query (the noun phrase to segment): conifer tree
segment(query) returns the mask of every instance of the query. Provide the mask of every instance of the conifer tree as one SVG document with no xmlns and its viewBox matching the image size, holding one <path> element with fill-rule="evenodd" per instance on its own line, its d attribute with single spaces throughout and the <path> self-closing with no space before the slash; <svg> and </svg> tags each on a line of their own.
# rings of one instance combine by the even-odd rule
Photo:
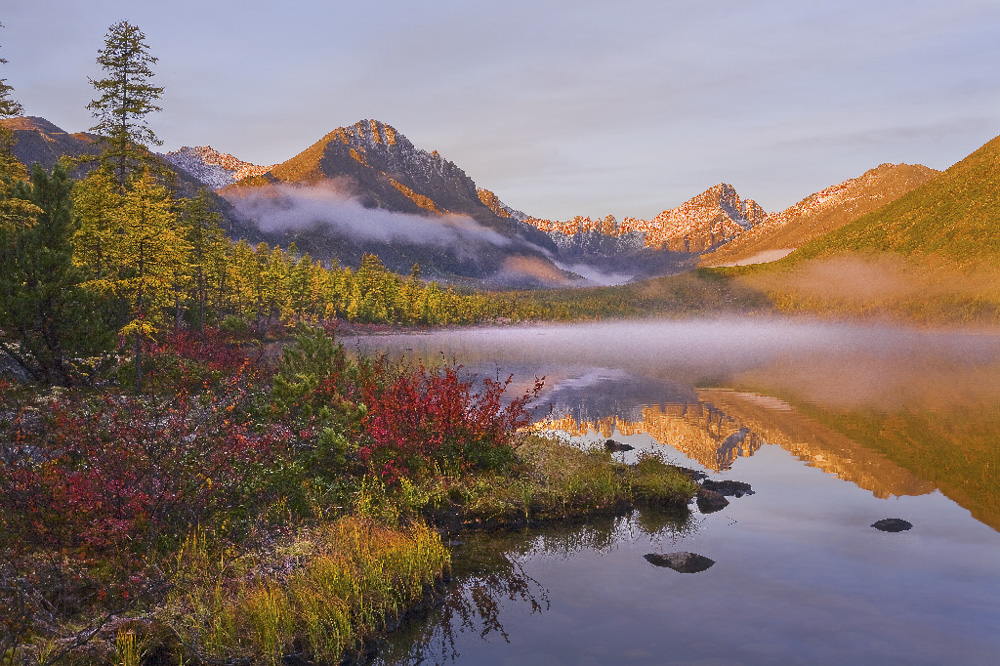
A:
<svg viewBox="0 0 1000 666">
<path fill-rule="evenodd" d="M 124 194 L 119 190 L 112 174 L 105 171 L 94 170 L 74 188 L 75 209 L 80 218 L 80 225 L 75 238 L 75 255 L 78 262 L 89 267 L 91 272 L 91 289 L 111 293 L 111 282 L 117 275 L 119 269 L 114 252 L 116 237 L 112 226 L 118 210 L 124 205 Z"/>
<path fill-rule="evenodd" d="M 20 182 L 15 186 L 12 196 L 31 204 L 37 212 L 33 216 L 23 218 L 20 225 L 0 226 L 0 320 L 3 324 L 0 340 L 0 350 L 35 380 L 51 384 L 72 385 L 79 377 L 72 366 L 74 357 L 98 354 L 111 344 L 111 331 L 99 318 L 100 309 L 92 293 L 83 288 L 86 276 L 73 262 L 72 240 L 77 222 L 73 213 L 71 193 L 73 183 L 61 165 L 56 166 L 51 177 L 36 163 L 30 183 Z"/>
<path fill-rule="evenodd" d="M 112 25 L 105 37 L 104 48 L 99 50 L 97 61 L 106 74 L 105 78 L 89 81 L 101 96 L 86 106 L 99 121 L 91 130 L 101 136 L 106 143 L 101 165 L 114 171 L 119 189 L 125 190 L 129 175 L 148 161 L 149 155 L 146 146 L 163 144 L 146 122 L 146 115 L 162 110 L 156 104 L 164 89 L 150 84 L 154 74 L 151 67 L 158 59 L 149 53 L 145 35 L 137 26 L 121 21 Z"/>
<path fill-rule="evenodd" d="M 5 118 L 23 115 L 23 106 L 12 98 L 13 87 L 7 83 L 6 78 L 0 78 L 0 118 Z M 8 61 L 0 57 L 0 65 L 6 65 Z M 0 23 L 0 29 L 4 25 Z"/>
<path fill-rule="evenodd" d="M 130 320 L 120 331 L 127 336 L 135 336 L 136 390 L 142 391 L 142 342 L 156 331 L 166 312 L 176 308 L 176 292 L 174 285 L 179 276 L 189 273 L 188 261 L 190 246 L 180 233 L 173 203 L 166 189 L 157 183 L 148 171 L 131 186 L 118 213 L 114 230 L 118 242 L 116 252 L 121 267 L 115 290 L 131 304 Z"/>
<path fill-rule="evenodd" d="M 195 197 L 186 201 L 181 218 L 184 235 L 191 248 L 190 267 L 193 272 L 192 279 L 198 311 L 198 330 L 203 334 L 206 320 L 209 295 L 210 290 L 214 286 L 217 293 L 221 293 L 225 275 L 227 240 L 220 226 L 221 218 L 218 212 L 214 211 L 207 192 L 203 190 Z"/>
<path fill-rule="evenodd" d="M 17 227 L 36 212 L 31 204 L 21 199 L 10 196 L 15 182 L 26 177 L 27 173 L 23 166 L 12 154 L 15 140 L 13 131 L 0 125 L 0 226 Z M 7 83 L 5 78 L 0 78 L 0 119 L 23 114 L 23 106 L 12 98 L 13 88 Z M 0 57 L 0 65 L 6 65 L 7 61 Z"/>
</svg>

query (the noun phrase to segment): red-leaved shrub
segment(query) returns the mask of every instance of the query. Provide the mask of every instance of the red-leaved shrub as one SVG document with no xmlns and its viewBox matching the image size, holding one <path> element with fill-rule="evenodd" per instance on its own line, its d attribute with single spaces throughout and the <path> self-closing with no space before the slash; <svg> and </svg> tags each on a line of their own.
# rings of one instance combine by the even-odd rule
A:
<svg viewBox="0 0 1000 666">
<path fill-rule="evenodd" d="M 448 367 L 431 371 L 421 365 L 414 370 L 401 371 L 386 387 L 371 383 L 364 387 L 364 402 L 368 409 L 364 425 L 366 437 L 359 451 L 363 459 L 389 483 L 408 473 L 420 473 L 436 467 L 443 471 L 500 468 L 511 461 L 517 431 L 531 422 L 527 405 L 541 391 L 541 380 L 537 381 L 533 390 L 504 406 L 503 397 L 513 378 L 502 382 L 487 378 L 480 383 L 475 379 L 461 379 L 458 368 Z"/>
<path fill-rule="evenodd" d="M 145 551 L 164 539 L 179 539 L 197 524 L 205 524 L 222 515 L 230 519 L 248 515 L 268 499 L 262 494 L 268 468 L 286 452 L 289 431 L 278 426 L 258 427 L 244 415 L 245 388 L 234 385 L 207 400 L 194 400 L 182 393 L 165 403 L 143 397 L 105 396 L 95 403 L 55 398 L 40 406 L 22 409 L 0 427 L 0 515 L 7 534 L 24 544 L 54 550 L 77 550 L 95 555 Z"/>
</svg>

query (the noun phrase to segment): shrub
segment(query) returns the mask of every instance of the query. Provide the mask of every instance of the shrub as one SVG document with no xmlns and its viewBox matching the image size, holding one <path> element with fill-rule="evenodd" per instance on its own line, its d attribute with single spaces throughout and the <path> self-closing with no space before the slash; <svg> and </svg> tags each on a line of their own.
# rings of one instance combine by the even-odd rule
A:
<svg viewBox="0 0 1000 666">
<path fill-rule="evenodd" d="M 503 397 L 513 378 L 502 382 L 486 378 L 477 392 L 475 379 L 460 379 L 459 368 L 447 367 L 432 371 L 420 365 L 416 370 L 400 372 L 385 388 L 370 383 L 363 389 L 368 412 L 364 425 L 367 438 L 360 448 L 361 457 L 390 483 L 404 474 L 422 474 L 435 468 L 448 471 L 489 470 L 501 469 L 513 463 L 516 432 L 530 423 L 530 414 L 526 407 L 541 391 L 541 381 L 537 381 L 533 390 L 504 406 Z"/>
<path fill-rule="evenodd" d="M 163 404 L 137 397 L 105 396 L 93 405 L 80 399 L 53 397 L 39 407 L 26 407 L 0 426 L 0 435 L 7 443 L 3 450 L 5 464 L 0 467 L 0 516 L 5 527 L 3 533 L 24 544 L 47 549 L 77 550 L 94 555 L 111 555 L 117 552 L 141 552 L 187 533 L 195 524 L 245 519 L 271 498 L 265 492 L 268 470 L 284 453 L 289 434 L 276 425 L 259 429 L 241 413 L 249 395 L 236 379 L 202 405 L 182 393 Z"/>
</svg>

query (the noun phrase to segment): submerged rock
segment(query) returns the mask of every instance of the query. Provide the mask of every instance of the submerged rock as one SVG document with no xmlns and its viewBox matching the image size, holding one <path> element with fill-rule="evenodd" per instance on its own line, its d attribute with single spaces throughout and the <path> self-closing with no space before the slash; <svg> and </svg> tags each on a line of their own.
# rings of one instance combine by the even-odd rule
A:
<svg viewBox="0 0 1000 666">
<path fill-rule="evenodd" d="M 697 494 L 697 505 L 700 511 L 705 514 L 719 511 L 729 505 L 729 501 L 721 493 L 702 487 Z"/>
<path fill-rule="evenodd" d="M 908 530 L 913 527 L 911 523 L 905 520 L 897 518 L 880 519 L 870 526 L 882 531 L 887 532 L 899 532 Z"/>
<path fill-rule="evenodd" d="M 648 554 L 643 557 L 654 566 L 670 568 L 681 573 L 696 573 L 704 571 L 714 565 L 716 561 L 698 554 L 687 552 L 676 552 L 664 554 Z"/>
<path fill-rule="evenodd" d="M 751 495 L 755 493 L 749 483 L 732 480 L 714 480 L 706 479 L 702 484 L 703 488 L 720 493 L 725 496 L 733 496 L 738 498 L 744 495 Z"/>
<path fill-rule="evenodd" d="M 705 472 L 683 467 L 677 466 L 676 469 L 687 476 L 693 481 L 697 483 L 707 479 L 707 475 Z"/>
<path fill-rule="evenodd" d="M 629 444 L 618 442 L 612 439 L 607 439 L 604 445 L 605 449 L 612 452 L 616 452 L 629 451 L 635 448 Z"/>
</svg>

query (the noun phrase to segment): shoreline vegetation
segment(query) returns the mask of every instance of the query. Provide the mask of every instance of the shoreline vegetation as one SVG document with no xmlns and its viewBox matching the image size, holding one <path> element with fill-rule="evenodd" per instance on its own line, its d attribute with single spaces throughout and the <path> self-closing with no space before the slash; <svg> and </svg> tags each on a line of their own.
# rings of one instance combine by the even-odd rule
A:
<svg viewBox="0 0 1000 666">
<path fill-rule="evenodd" d="M 0 380 L 0 556 L 0 664 L 108 663 L 275 664 L 295 659 L 336 662 L 361 655 L 372 639 L 397 625 L 408 610 L 433 603 L 450 575 L 449 538 L 464 531 L 507 529 L 561 520 L 578 520 L 650 505 L 682 514 L 698 489 L 686 473 L 649 454 L 628 466 L 604 450 L 587 451 L 531 433 L 527 405 L 542 387 L 511 400 L 504 395 L 510 381 L 464 379 L 457 367 L 426 368 L 380 358 L 351 358 L 326 330 L 302 326 L 276 362 L 265 360 L 260 344 L 208 330 L 205 339 L 181 330 L 146 348 L 145 392 L 135 394 L 128 354 L 86 386 L 40 391 L 24 383 Z"/>
</svg>

